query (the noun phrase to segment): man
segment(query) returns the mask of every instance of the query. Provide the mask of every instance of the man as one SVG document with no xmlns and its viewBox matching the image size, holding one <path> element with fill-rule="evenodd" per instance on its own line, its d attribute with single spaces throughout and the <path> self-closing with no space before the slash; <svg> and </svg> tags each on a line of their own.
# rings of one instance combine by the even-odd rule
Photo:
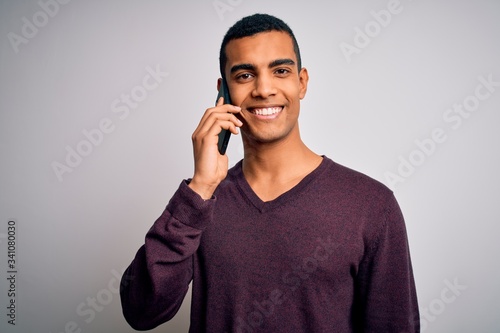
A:
<svg viewBox="0 0 500 333">
<path fill-rule="evenodd" d="M 419 332 L 419 319 L 417 301 L 404 221 L 392 192 L 383 185 L 362 174 L 349 169 L 311 151 L 301 140 L 298 123 L 300 101 L 307 93 L 308 71 L 301 67 L 300 52 L 293 33 L 285 23 L 273 16 L 257 14 L 242 19 L 229 30 L 223 40 L 220 54 L 221 74 L 228 84 L 232 105 L 220 101 L 206 111 L 192 136 L 195 167 L 193 178 L 182 182 L 163 213 L 148 232 L 145 241 L 127 271 L 121 293 L 123 312 L 131 326 L 139 330 L 150 329 L 172 318 L 178 310 L 192 280 L 191 332 Z M 242 135 L 245 158 L 228 171 L 228 156 L 219 154 L 217 147 L 218 135 L 223 128 Z"/>
</svg>

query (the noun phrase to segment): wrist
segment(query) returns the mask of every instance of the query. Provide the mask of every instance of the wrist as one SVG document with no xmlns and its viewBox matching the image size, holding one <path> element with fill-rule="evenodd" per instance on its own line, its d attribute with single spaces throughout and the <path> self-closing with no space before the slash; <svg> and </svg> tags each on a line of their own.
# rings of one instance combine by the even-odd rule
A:
<svg viewBox="0 0 500 333">
<path fill-rule="evenodd" d="M 194 177 L 188 185 L 191 189 L 199 195 L 202 199 L 206 200 L 211 199 L 214 192 L 217 187 L 217 185 L 211 185 L 200 182 Z"/>
</svg>

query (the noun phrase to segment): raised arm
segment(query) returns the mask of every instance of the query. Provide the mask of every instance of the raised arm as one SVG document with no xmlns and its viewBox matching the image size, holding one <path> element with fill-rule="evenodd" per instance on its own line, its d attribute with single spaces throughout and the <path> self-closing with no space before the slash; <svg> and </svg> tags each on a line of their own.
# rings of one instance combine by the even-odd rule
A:
<svg viewBox="0 0 500 333">
<path fill-rule="evenodd" d="M 146 235 L 145 242 L 122 277 L 121 298 L 123 313 L 128 323 L 135 329 L 142 330 L 151 329 L 170 319 L 177 313 L 187 292 L 189 284 L 193 277 L 193 257 L 199 246 L 203 230 L 211 222 L 213 210 L 216 200 L 213 196 L 214 191 L 227 174 L 228 168 L 228 157 L 218 153 L 217 145 L 219 132 L 224 128 L 235 134 L 239 133 L 236 128 L 243 124 L 233 115 L 241 111 L 239 107 L 223 103 L 221 98 L 215 107 L 207 109 L 192 136 L 193 144 L 195 171 L 191 181 L 183 181 L 163 212 Z"/>
</svg>

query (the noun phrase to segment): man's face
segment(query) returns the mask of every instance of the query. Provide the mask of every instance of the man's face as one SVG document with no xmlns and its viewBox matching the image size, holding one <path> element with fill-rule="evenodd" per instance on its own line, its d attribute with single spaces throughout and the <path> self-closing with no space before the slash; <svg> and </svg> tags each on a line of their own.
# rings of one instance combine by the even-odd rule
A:
<svg viewBox="0 0 500 333">
<path fill-rule="evenodd" d="M 259 143 L 267 143 L 279 141 L 299 135 L 298 126 L 298 119 L 300 107 L 300 101 L 306 94 L 308 77 L 307 70 L 303 69 L 299 72 L 297 66 L 297 59 L 294 51 L 291 37 L 284 32 L 272 31 L 230 41 L 226 47 L 227 61 L 225 71 L 232 103 L 242 108 L 240 118 L 244 124 L 241 130 L 244 139 Z"/>
</svg>

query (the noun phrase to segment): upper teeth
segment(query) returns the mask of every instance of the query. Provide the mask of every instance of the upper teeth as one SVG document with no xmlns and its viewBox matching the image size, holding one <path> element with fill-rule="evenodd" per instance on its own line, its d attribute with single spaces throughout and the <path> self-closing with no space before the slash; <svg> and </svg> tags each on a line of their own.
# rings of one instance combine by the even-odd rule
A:
<svg viewBox="0 0 500 333">
<path fill-rule="evenodd" d="M 254 109 L 254 113 L 258 115 L 271 115 L 279 112 L 283 109 L 280 107 L 271 107 L 269 108 L 258 108 Z"/>
</svg>

